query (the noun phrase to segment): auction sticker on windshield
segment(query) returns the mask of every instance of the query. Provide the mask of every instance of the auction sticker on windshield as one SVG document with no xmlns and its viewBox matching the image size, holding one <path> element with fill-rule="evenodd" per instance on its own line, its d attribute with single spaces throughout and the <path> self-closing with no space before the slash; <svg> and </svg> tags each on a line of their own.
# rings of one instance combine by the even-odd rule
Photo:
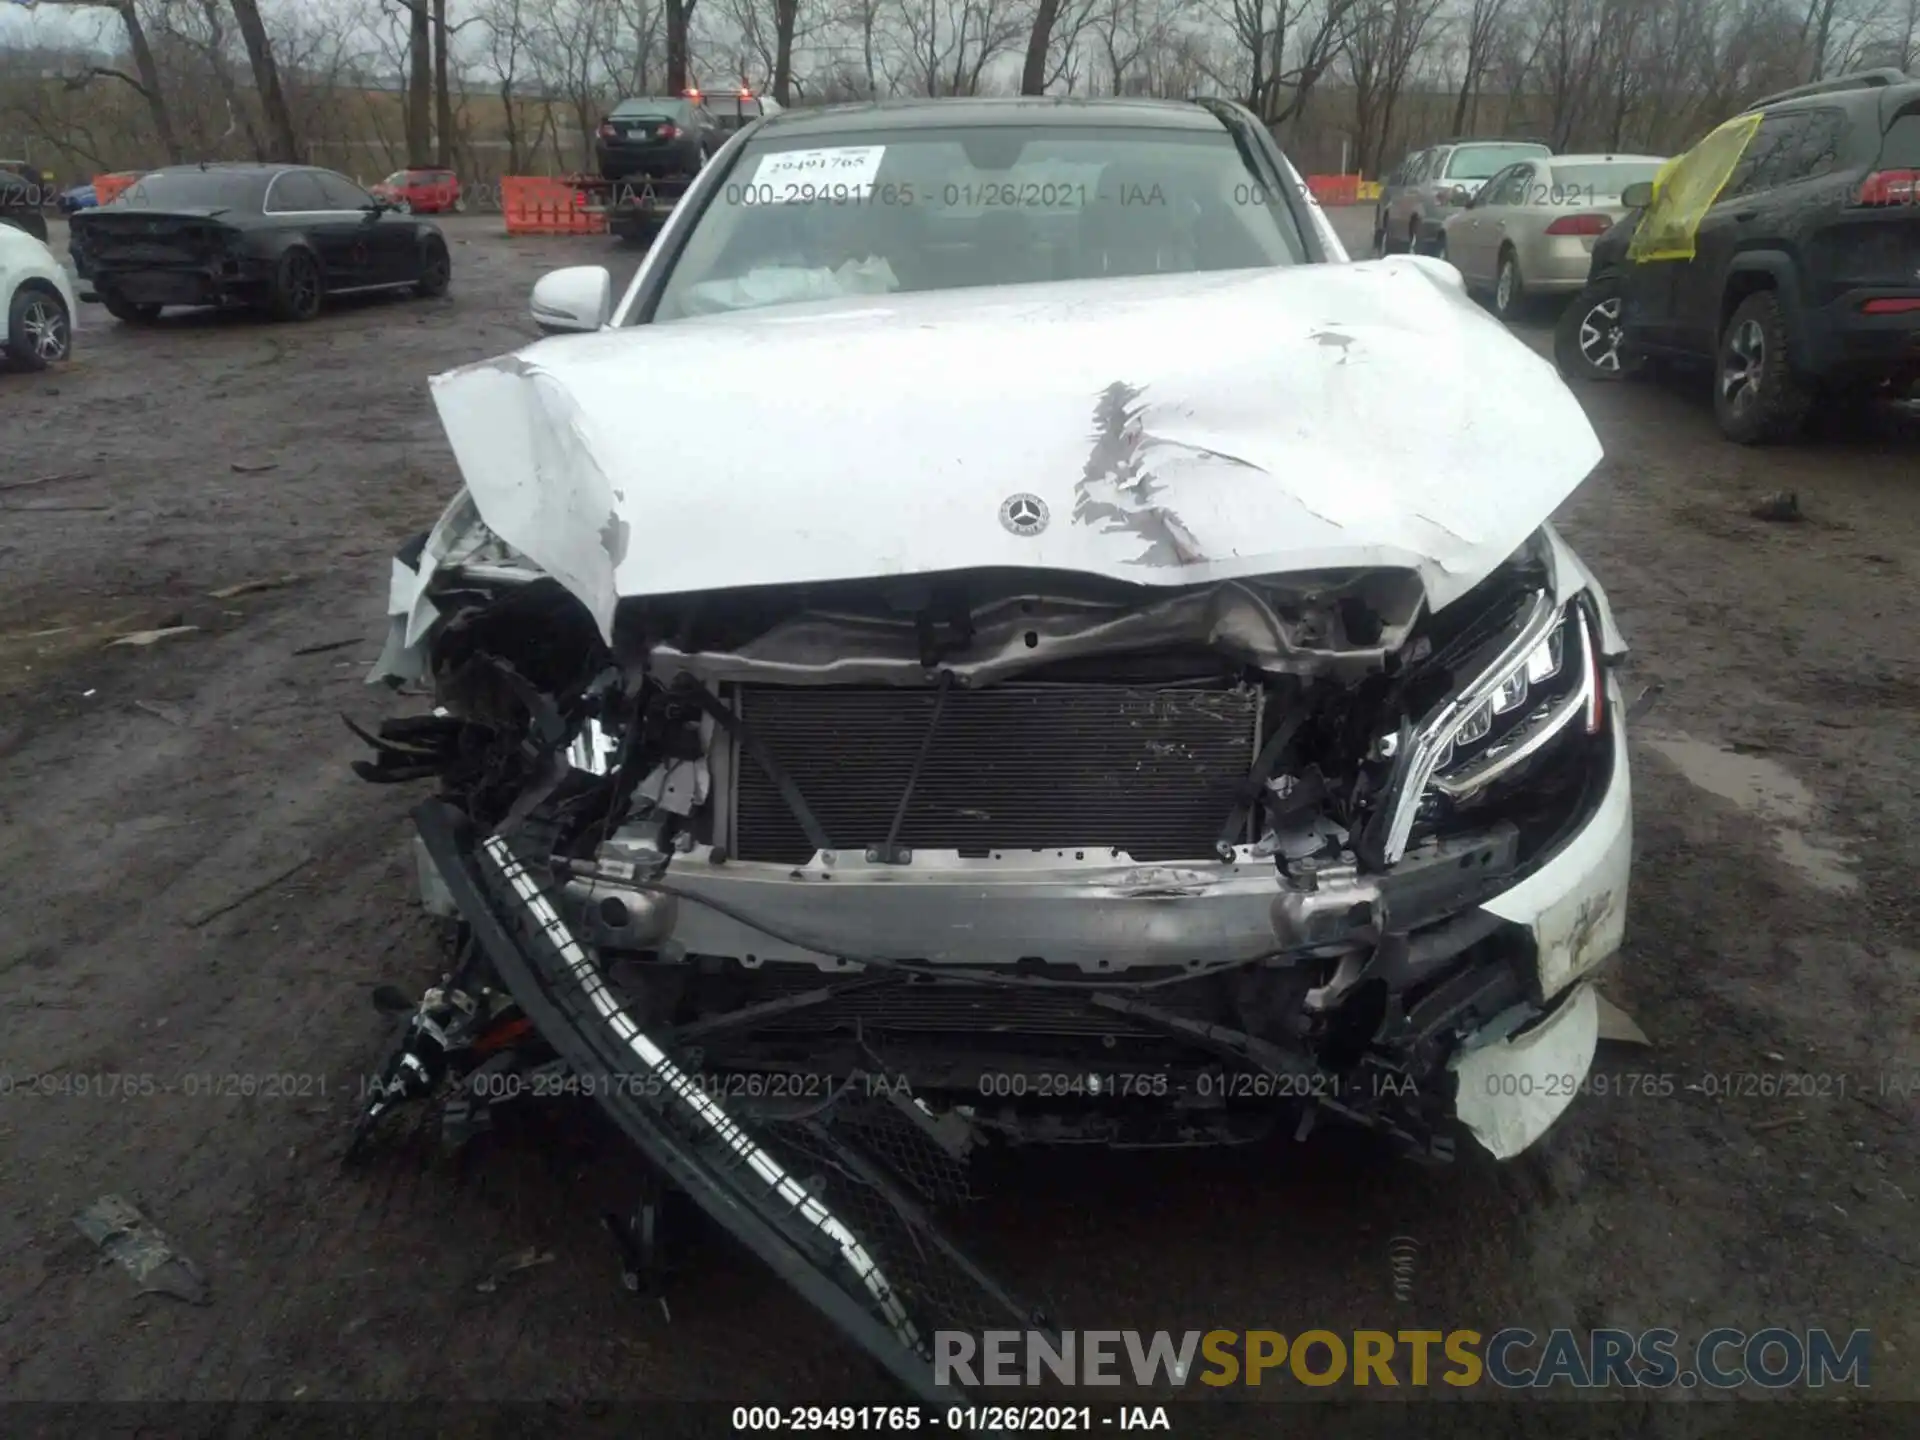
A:
<svg viewBox="0 0 1920 1440">
<path fill-rule="evenodd" d="M 750 182 L 755 203 L 778 203 L 852 193 L 864 193 L 872 187 L 885 154 L 886 146 L 860 146 L 784 151 L 764 156 Z"/>
</svg>

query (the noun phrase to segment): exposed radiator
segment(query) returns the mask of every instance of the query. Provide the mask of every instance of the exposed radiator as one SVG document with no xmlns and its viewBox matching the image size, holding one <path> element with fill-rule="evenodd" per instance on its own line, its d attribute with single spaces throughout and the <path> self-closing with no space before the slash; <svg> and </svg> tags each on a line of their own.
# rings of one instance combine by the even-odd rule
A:
<svg viewBox="0 0 1920 1440">
<path fill-rule="evenodd" d="M 1102 684 L 1034 684 L 950 691 L 901 831 L 901 845 L 978 855 L 1017 850 L 1119 848 L 1141 861 L 1209 858 L 1257 751 L 1262 696 L 1254 688 L 1130 688 Z M 884 841 L 933 713 L 936 697 L 932 690 L 741 686 L 732 694 L 737 710 L 792 778 L 835 846 L 857 851 Z M 732 761 L 731 849 L 741 859 L 804 864 L 814 851 L 779 792 L 750 755 L 734 755 Z"/>
</svg>

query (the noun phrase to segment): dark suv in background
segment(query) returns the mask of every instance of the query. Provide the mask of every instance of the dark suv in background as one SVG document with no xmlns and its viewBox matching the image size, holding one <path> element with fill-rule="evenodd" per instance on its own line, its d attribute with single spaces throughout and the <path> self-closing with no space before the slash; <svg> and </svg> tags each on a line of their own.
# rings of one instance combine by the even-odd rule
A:
<svg viewBox="0 0 1920 1440">
<path fill-rule="evenodd" d="M 1816 407 L 1854 403 L 1909 390 L 1920 378 L 1920 79 L 1888 68 L 1854 73 L 1765 97 L 1671 163 L 1656 187 L 1634 186 L 1623 199 L 1634 209 L 1595 244 L 1587 286 L 1559 322 L 1554 352 L 1563 374 L 1606 379 L 1632 372 L 1654 357 L 1712 363 L 1716 417 L 1727 438 L 1746 444 L 1792 439 Z"/>
</svg>

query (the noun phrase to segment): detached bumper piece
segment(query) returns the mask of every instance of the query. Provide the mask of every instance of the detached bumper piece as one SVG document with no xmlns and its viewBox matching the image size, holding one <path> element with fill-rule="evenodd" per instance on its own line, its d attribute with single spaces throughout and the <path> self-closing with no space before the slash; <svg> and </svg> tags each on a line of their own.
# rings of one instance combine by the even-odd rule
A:
<svg viewBox="0 0 1920 1440">
<path fill-rule="evenodd" d="M 524 1019 L 557 1054 L 663 1177 L 769 1265 L 918 1399 L 939 1405 L 963 1398 L 933 1383 L 933 1333 L 939 1329 L 1050 1328 L 1036 1311 L 1015 1301 L 934 1227 L 929 1211 L 966 1197 L 964 1171 L 901 1102 L 853 1083 L 802 1110 L 755 1117 L 751 1131 L 633 1021 L 557 910 L 540 876 L 548 857 L 523 857 L 507 838 L 479 835 L 460 810 L 431 801 L 413 811 L 421 842 L 472 935 L 474 961 L 509 994 Z M 476 1008 L 451 986 L 430 993 L 389 1064 L 386 1096 L 369 1108 L 369 1122 L 396 1099 L 430 1094 L 448 1071 L 447 1054 Z"/>
</svg>

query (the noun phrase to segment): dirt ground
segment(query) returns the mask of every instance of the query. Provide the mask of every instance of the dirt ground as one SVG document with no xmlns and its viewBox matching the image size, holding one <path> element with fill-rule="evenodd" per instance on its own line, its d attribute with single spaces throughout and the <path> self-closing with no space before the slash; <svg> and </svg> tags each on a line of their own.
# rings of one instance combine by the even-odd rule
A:
<svg viewBox="0 0 1920 1440">
<path fill-rule="evenodd" d="M 470 216 L 455 223 L 453 296 L 353 304 L 302 327 L 191 315 L 135 331 L 86 306 L 74 364 L 52 376 L 0 375 L 0 1163 L 0 1395 L 20 1399 L 715 1399 L 759 1403 L 890 1398 L 876 1373 L 749 1257 L 709 1244 L 658 1305 L 626 1294 L 598 1214 L 621 1200 L 628 1162 L 598 1134 L 508 1136 L 463 1171 L 402 1149 L 355 1173 L 337 1163 L 358 1087 L 388 1033 L 368 994 L 382 980 L 416 991 L 440 956 L 402 849 L 415 788 L 364 785 L 347 767 L 365 752 L 339 717 L 373 725 L 397 703 L 363 682 L 378 647 L 390 550 L 434 518 L 457 481 L 426 392 L 427 375 L 531 339 L 525 292 L 543 268 L 613 254 L 623 281 L 633 258 L 600 240 L 509 241 Z M 1636 862 L 1627 947 L 1607 985 L 1653 1046 L 1605 1049 L 1603 1070 L 1672 1077 L 1633 1098 L 1583 1098 L 1540 1151 L 1504 1168 L 1471 1154 L 1439 1173 L 1404 1166 L 1337 1132 L 1260 1153 L 1049 1161 L 991 1189 L 975 1222 L 979 1248 L 1076 1329 L 1628 1326 L 1873 1329 L 1873 1399 L 1920 1399 L 1920 1129 L 1916 1129 L 1920 836 L 1920 433 L 1904 422 L 1770 452 L 1721 441 L 1703 394 L 1637 383 L 1585 393 L 1608 458 L 1564 512 L 1564 530 L 1608 588 L 1633 651 L 1631 693 L 1658 688 L 1635 733 Z M 210 1305 L 142 1295 L 73 1230 L 73 1212 L 109 1191 L 133 1198 L 210 1276 Z M 1884 1434 L 1891 1410 L 1829 1406 L 1819 1424 Z M 1751 518 L 1755 496 L 1796 490 L 1800 524 Z M 532 1246 L 552 1259 L 480 1289 L 491 1266 Z M 103 1098 L 44 1077 L 146 1076 Z M 1494 1433 L 1485 1420 L 1445 1406 L 1428 1433 Z M 1397 1300 L 1389 1245 L 1417 1241 L 1409 1294 Z M 146 647 L 106 645 L 117 634 L 172 625 L 197 627 Z M 1676 1405 L 1695 1435 L 1746 1421 Z M 1742 1077 L 1814 1076 L 1810 1096 Z M 1335 1433 L 1337 1422 L 1298 1406 L 1293 1428 Z M 213 591 L 288 577 L 284 585 L 222 599 Z"/>
</svg>

